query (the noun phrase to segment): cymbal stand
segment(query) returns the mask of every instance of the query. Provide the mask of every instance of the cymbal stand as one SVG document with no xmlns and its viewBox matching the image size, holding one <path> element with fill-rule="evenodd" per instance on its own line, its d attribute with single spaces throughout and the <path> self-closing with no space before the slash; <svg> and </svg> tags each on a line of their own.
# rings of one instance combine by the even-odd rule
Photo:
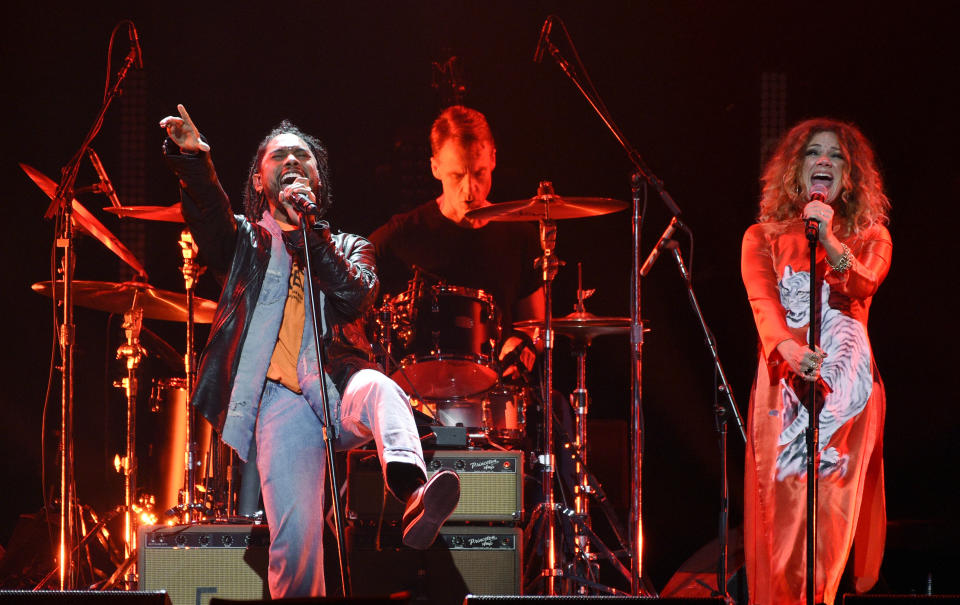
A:
<svg viewBox="0 0 960 605">
<path fill-rule="evenodd" d="M 74 453 L 73 434 L 75 335 L 73 294 L 74 240 L 74 227 L 72 217 L 72 204 L 66 201 L 61 208 L 61 230 L 57 237 L 57 246 L 63 248 L 62 265 L 63 276 L 62 305 L 63 317 L 59 332 L 59 340 L 61 360 L 61 395 L 60 458 L 60 510 L 59 563 L 59 586 L 62 591 L 73 587 L 73 546 L 75 535 L 73 512 L 74 500 Z M 64 199 L 72 199 L 68 191 Z"/>
<path fill-rule="evenodd" d="M 589 509 L 589 500 L 592 496 L 598 500 L 619 543 L 621 552 L 629 552 L 628 542 L 600 484 L 587 467 L 588 442 L 587 429 L 587 417 L 589 402 L 589 395 L 586 385 L 586 354 L 593 339 L 590 335 L 572 337 L 573 351 L 577 360 L 577 379 L 575 389 L 570 396 L 570 402 L 574 412 L 575 431 L 572 444 L 567 444 L 574 465 L 573 510 L 564 512 L 574 520 L 574 561 L 572 565 L 575 570 L 573 579 L 581 584 L 580 592 L 586 595 L 586 589 L 591 588 L 613 592 L 619 592 L 596 583 L 599 570 L 596 553 L 590 549 L 594 546 L 624 577 L 627 581 L 631 581 L 631 573 L 608 547 L 593 532 Z M 578 283 L 576 313 L 586 314 L 584 300 L 593 294 L 595 290 L 584 291 L 582 279 L 582 264 L 578 264 Z"/>
<path fill-rule="evenodd" d="M 641 319 L 640 272 L 639 252 L 642 221 L 641 206 L 641 196 L 645 205 L 647 185 L 652 186 L 673 215 L 677 216 L 682 212 L 665 188 L 662 181 L 653 174 L 640 154 L 631 144 L 614 122 L 602 99 L 590 80 L 562 20 L 554 15 L 549 15 L 542 34 L 544 47 L 564 73 L 580 92 L 623 149 L 634 168 L 631 180 L 633 206 L 632 219 L 632 255 L 630 307 L 631 373 L 631 450 L 633 465 L 629 530 L 631 535 L 632 581 L 632 592 L 636 595 L 652 593 L 643 575 L 642 563 L 643 543 L 642 521 L 641 474 L 643 447 L 642 397 L 642 353 L 643 331 Z M 554 31 L 560 30 L 568 42 L 577 63 L 576 67 L 567 61 L 551 39 L 551 26 L 555 23 Z"/>
<path fill-rule="evenodd" d="M 92 126 L 88 131 L 79 149 L 61 171 L 61 179 L 51 202 L 44 215 L 47 220 L 59 214 L 62 228 L 57 233 L 56 246 L 63 249 L 63 322 L 60 327 L 59 337 L 62 363 L 61 389 L 60 464 L 60 496 L 59 583 L 61 591 L 73 588 L 73 557 L 75 533 L 73 514 L 74 498 L 74 457 L 73 440 L 75 329 L 73 314 L 72 274 L 74 262 L 74 237 L 72 213 L 74 189 L 81 162 L 91 144 L 101 129 L 107 111 L 114 98 L 122 93 L 121 85 L 129 69 L 136 64 L 141 65 L 138 44 L 136 53 L 132 47 L 116 77 L 112 86 L 106 86 L 102 104 Z M 125 23 L 134 31 L 132 21 L 124 20 L 114 28 L 110 38 L 116 33 L 120 25 Z"/>
<path fill-rule="evenodd" d="M 556 243 L 556 223 L 547 216 L 539 220 L 540 243 L 543 254 L 536 262 L 541 269 L 546 311 L 544 321 L 544 369 L 542 402 L 544 406 L 543 417 L 543 449 L 537 456 L 541 471 L 541 488 L 543 492 L 543 501 L 536 508 L 531 520 L 539 516 L 543 518 L 542 539 L 543 558 L 540 576 L 545 580 L 545 595 L 554 596 L 558 594 L 558 579 L 562 574 L 557 562 L 556 519 L 557 510 L 553 490 L 556 460 L 554 453 L 552 401 L 554 335 L 552 327 L 552 282 L 560 262 L 554 254 Z M 552 182 L 542 181 L 538 187 L 538 196 L 549 198 L 555 195 Z"/>
<path fill-rule="evenodd" d="M 196 476 L 198 449 L 195 434 L 196 415 L 190 400 L 194 390 L 195 373 L 194 368 L 194 288 L 196 279 L 201 272 L 195 260 L 198 249 L 189 230 L 185 228 L 181 233 L 179 243 L 183 260 L 181 269 L 184 279 L 187 302 L 186 335 L 186 352 L 184 359 L 187 393 L 185 400 L 186 409 L 185 452 L 184 460 L 185 468 L 182 501 L 179 505 L 182 523 L 189 523 L 193 520 L 199 520 L 199 515 L 194 519 L 196 509 L 203 507 L 195 503 L 196 489 Z"/>
<path fill-rule="evenodd" d="M 143 311 L 137 300 L 137 294 L 131 309 L 125 313 L 123 326 L 127 342 L 119 347 L 116 355 L 117 359 L 125 358 L 127 374 L 119 384 L 124 390 L 127 404 L 126 447 L 125 457 L 119 462 L 124 476 L 124 557 L 132 560 L 136 551 L 136 527 L 137 523 L 135 507 L 137 463 L 136 452 L 136 405 L 138 385 L 137 370 L 145 352 L 139 341 Z"/>
</svg>

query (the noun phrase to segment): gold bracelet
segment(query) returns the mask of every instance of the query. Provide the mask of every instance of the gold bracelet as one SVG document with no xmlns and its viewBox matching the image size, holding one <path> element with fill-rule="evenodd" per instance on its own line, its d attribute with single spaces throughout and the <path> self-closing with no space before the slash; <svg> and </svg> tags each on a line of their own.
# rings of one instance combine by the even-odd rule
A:
<svg viewBox="0 0 960 605">
<path fill-rule="evenodd" d="M 841 242 L 843 252 L 839 260 L 836 264 L 831 263 L 828 257 L 827 262 L 833 271 L 837 273 L 843 273 L 850 269 L 853 264 L 853 256 L 849 247 L 845 244 Z"/>
</svg>

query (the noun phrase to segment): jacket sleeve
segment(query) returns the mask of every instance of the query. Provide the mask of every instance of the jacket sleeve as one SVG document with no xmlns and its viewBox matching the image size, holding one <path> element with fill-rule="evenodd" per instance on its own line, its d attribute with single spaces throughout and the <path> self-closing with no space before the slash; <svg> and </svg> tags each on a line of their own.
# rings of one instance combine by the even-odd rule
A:
<svg viewBox="0 0 960 605">
<path fill-rule="evenodd" d="M 784 341 L 794 337 L 786 323 L 786 313 L 780 301 L 778 280 L 768 239 L 759 225 L 755 225 L 748 229 L 743 238 L 741 261 L 741 271 L 742 277 L 759 335 L 764 358 L 769 363 L 776 363 L 780 358 L 775 346 Z"/>
<path fill-rule="evenodd" d="M 181 190 L 182 213 L 205 261 L 215 272 L 224 273 L 229 270 L 235 249 L 237 237 L 237 224 L 232 211 L 230 202 L 219 181 L 209 152 L 200 152 L 195 155 L 180 154 L 176 144 L 169 139 L 164 142 L 164 161 L 178 178 Z"/>
<path fill-rule="evenodd" d="M 314 285 L 325 293 L 329 302 L 345 319 L 352 320 L 358 318 L 374 303 L 379 284 L 376 272 L 375 251 L 373 244 L 360 236 L 348 234 L 332 235 L 328 223 L 318 220 L 308 232 L 307 237 L 310 248 Z M 289 231 L 284 233 L 288 245 L 301 257 L 303 252 L 303 239 L 300 231 Z"/>
<path fill-rule="evenodd" d="M 840 273 L 833 271 L 827 272 L 825 279 L 830 285 L 832 292 L 838 292 L 854 299 L 865 299 L 873 296 L 889 271 L 892 254 L 892 241 L 888 230 L 881 225 L 877 225 L 869 232 L 862 245 L 856 247 L 853 263 L 847 271 Z"/>
</svg>

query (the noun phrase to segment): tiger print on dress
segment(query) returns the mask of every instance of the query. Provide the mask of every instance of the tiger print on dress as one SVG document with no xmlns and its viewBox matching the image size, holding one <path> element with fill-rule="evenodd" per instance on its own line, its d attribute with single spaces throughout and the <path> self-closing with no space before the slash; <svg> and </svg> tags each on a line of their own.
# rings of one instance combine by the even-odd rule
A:
<svg viewBox="0 0 960 605">
<path fill-rule="evenodd" d="M 830 306 L 830 286 L 824 281 L 821 290 L 821 348 L 827 355 L 821 368 L 821 378 L 831 390 L 826 396 L 819 416 L 820 478 L 835 474 L 845 476 L 849 454 L 830 444 L 830 439 L 842 425 L 858 415 L 864 408 L 871 394 L 873 385 L 871 351 L 864 326 L 838 309 Z M 777 458 L 777 480 L 781 481 L 793 475 L 805 476 L 806 441 L 805 433 L 809 420 L 807 410 L 786 378 L 780 380 L 782 428 L 778 445 L 784 446 Z M 786 319 L 788 326 L 795 328 L 809 325 L 809 271 L 795 272 L 788 264 L 778 285 L 782 305 L 787 310 Z"/>
</svg>

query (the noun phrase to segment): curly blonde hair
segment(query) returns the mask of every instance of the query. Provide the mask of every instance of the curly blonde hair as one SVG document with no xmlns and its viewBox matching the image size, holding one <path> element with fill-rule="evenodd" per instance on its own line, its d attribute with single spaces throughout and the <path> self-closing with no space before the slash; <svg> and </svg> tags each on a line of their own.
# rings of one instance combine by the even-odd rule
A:
<svg viewBox="0 0 960 605">
<path fill-rule="evenodd" d="M 887 223 L 890 204 L 884 192 L 882 178 L 876 165 L 874 151 L 867 140 L 855 125 L 830 118 L 815 118 L 799 122 L 781 138 L 761 177 L 762 191 L 758 218 L 758 222 L 776 222 L 799 217 L 807 200 L 803 198 L 800 179 L 804 155 L 809 141 L 818 133 L 826 131 L 836 134 L 845 161 L 841 179 L 840 203 L 834 207 L 838 226 L 848 232 L 859 233 L 875 225 Z"/>
</svg>

